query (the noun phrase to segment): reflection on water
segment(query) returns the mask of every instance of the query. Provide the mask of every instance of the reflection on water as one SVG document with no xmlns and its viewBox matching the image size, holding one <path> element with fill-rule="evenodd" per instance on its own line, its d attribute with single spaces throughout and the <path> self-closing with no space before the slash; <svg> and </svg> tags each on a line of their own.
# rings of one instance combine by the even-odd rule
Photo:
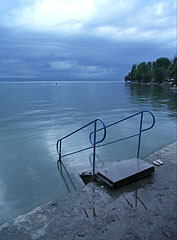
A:
<svg viewBox="0 0 177 240">
<path fill-rule="evenodd" d="M 56 151 L 56 141 L 61 137 L 97 118 L 102 118 L 106 125 L 140 111 L 147 109 L 152 111 L 156 118 L 156 123 L 155 128 L 143 134 L 140 156 L 143 158 L 155 150 L 175 140 L 176 138 L 176 117 L 177 111 L 176 107 L 177 93 L 161 88 L 148 86 L 128 85 L 120 83 L 115 84 L 110 82 L 89 83 L 81 82 L 79 83 L 67 82 L 55 84 L 44 83 L 16 84 L 10 84 L 0 83 L 0 188 L 0 223 L 4 222 L 11 218 L 16 217 L 29 211 L 38 206 L 67 193 L 68 189 L 65 186 L 63 176 L 59 175 L 56 166 L 58 158 Z M 97 149 L 97 155 L 100 157 L 96 159 L 97 167 L 119 160 L 136 156 L 136 152 L 138 139 L 131 139 L 124 142 L 114 144 Z M 70 174 L 76 187 L 84 186 L 79 176 L 82 171 L 91 170 L 91 165 L 89 159 L 89 155 L 93 151 L 89 151 L 69 157 L 65 157 L 63 160 L 67 170 Z M 89 139 L 89 135 L 94 129 L 90 128 L 63 142 L 63 153 L 86 147 L 90 144 Z M 107 139 L 112 140 L 132 134 L 137 131 L 139 121 L 135 119 L 119 125 L 112 129 L 107 135 Z M 149 125 L 151 120 L 147 118 L 145 124 Z M 70 192 L 73 188 L 71 182 L 69 186 Z M 67 178 L 67 174 L 63 171 L 63 175 Z"/>
<path fill-rule="evenodd" d="M 139 190 L 144 187 L 144 182 L 139 181 L 138 183 L 133 183 L 135 184 L 125 186 L 124 185 L 117 193 L 115 188 L 112 192 L 110 188 L 104 187 L 102 186 L 109 195 L 113 198 L 120 198 L 121 201 L 123 199 L 126 204 L 132 209 L 136 210 L 138 207 L 142 206 L 144 210 L 148 209 L 146 205 L 145 201 L 142 200 L 138 193 Z M 74 189 L 76 190 L 76 187 L 71 176 L 70 175 L 63 162 L 58 160 L 57 162 L 57 166 L 66 188 L 69 193 Z M 98 214 L 100 213 L 97 214 L 97 209 L 98 211 L 100 210 L 98 204 L 97 206 L 97 201 L 95 198 L 95 188 L 93 187 L 91 192 L 90 193 L 91 200 L 90 198 L 89 203 L 92 207 L 87 208 L 83 208 L 83 211 L 87 219 L 88 218 L 95 218 L 100 215 Z M 153 184 L 152 177 L 153 176 L 148 176 L 144 181 L 149 184 Z M 99 184 L 101 187 L 100 183 Z"/>
<path fill-rule="evenodd" d="M 136 211 L 140 210 L 147 211 L 149 207 L 150 207 L 148 203 L 149 199 L 145 199 L 146 194 L 140 190 L 143 190 L 144 186 L 145 185 L 141 184 L 138 185 L 134 184 L 136 185 L 129 185 L 128 189 L 126 186 L 121 188 L 122 189 L 117 189 L 111 190 L 106 188 L 99 191 L 100 195 L 102 190 L 102 196 L 98 197 L 97 196 L 97 191 L 98 193 L 97 187 L 91 186 L 89 190 L 89 194 L 90 196 L 88 200 L 88 207 L 83 207 L 82 209 L 85 217 L 88 218 L 94 218 L 107 215 L 111 211 L 120 211 L 122 215 L 125 208 L 128 209 L 128 208 L 133 210 Z M 101 199 L 105 202 L 105 197 L 109 198 L 109 202 L 113 201 L 115 208 L 113 208 L 113 204 L 111 204 L 112 208 L 110 209 L 108 204 L 106 208 L 100 203 Z M 152 182 L 148 177 L 148 181 L 147 179 L 145 179 L 146 183 L 152 184 Z"/>
<path fill-rule="evenodd" d="M 133 184 L 126 185 L 123 187 L 114 191 L 107 189 L 107 194 L 108 194 L 116 201 L 118 198 L 118 205 L 121 210 L 122 206 L 122 203 L 127 205 L 127 207 L 128 207 L 135 210 L 141 209 L 145 210 L 149 210 L 147 209 L 152 206 L 149 205 L 149 198 L 147 195 L 145 188 L 145 186 L 149 186 L 148 187 L 152 184 L 153 184 L 153 175 L 149 176 L 136 182 L 131 183 Z"/>
<path fill-rule="evenodd" d="M 145 204 L 140 198 L 138 195 L 138 190 L 135 190 L 133 194 L 134 198 L 134 203 L 135 201 L 134 205 L 128 198 L 129 197 L 123 194 L 122 195 L 122 196 L 126 201 L 128 205 L 132 208 L 135 208 L 135 210 L 138 206 L 138 202 L 143 206 L 146 211 L 147 209 L 147 208 Z M 132 199 L 132 196 L 131 197 Z"/>
<path fill-rule="evenodd" d="M 126 88 L 127 92 L 131 93 L 130 94 L 130 95 L 134 101 L 138 101 L 142 104 L 151 104 L 151 109 L 153 109 L 156 111 L 163 109 L 164 110 L 166 109 L 168 114 L 172 117 L 176 118 L 177 116 L 177 91 L 175 91 L 171 90 L 166 87 L 154 86 L 148 86 L 132 84 L 129 84 Z M 175 119 L 174 119 L 175 121 L 177 120 Z"/>
<path fill-rule="evenodd" d="M 71 192 L 73 188 L 75 190 L 77 189 L 70 175 L 65 166 L 63 162 L 58 160 L 57 163 L 58 170 L 61 176 L 61 178 L 62 178 L 68 192 Z"/>
<path fill-rule="evenodd" d="M 127 207 L 131 207 L 129 208 L 136 210 L 141 206 L 138 205 L 141 205 L 142 206 L 144 210 L 148 210 L 147 206 L 145 204 L 140 198 L 138 195 L 138 190 L 134 190 L 136 191 L 130 193 L 124 194 L 122 194 L 121 198 L 120 196 L 120 200 L 121 202 L 123 198 L 124 200 L 125 206 L 127 203 Z M 88 218 L 95 218 L 100 215 L 100 211 L 103 211 L 103 209 L 99 207 L 94 199 L 94 188 L 93 190 L 92 203 L 92 207 L 88 208 L 83 208 L 83 211 L 87 219 Z M 120 208 L 116 209 L 119 211 L 121 210 L 121 206 L 117 205 L 117 207 L 119 206 Z"/>
<path fill-rule="evenodd" d="M 93 192 L 91 194 L 91 200 L 92 198 L 91 203 L 92 207 L 87 209 L 85 208 L 83 208 L 83 211 L 87 219 L 88 218 L 96 218 L 97 216 L 96 210 L 97 206 L 96 208 L 96 203 L 94 195 L 95 191 L 93 187 Z"/>
</svg>

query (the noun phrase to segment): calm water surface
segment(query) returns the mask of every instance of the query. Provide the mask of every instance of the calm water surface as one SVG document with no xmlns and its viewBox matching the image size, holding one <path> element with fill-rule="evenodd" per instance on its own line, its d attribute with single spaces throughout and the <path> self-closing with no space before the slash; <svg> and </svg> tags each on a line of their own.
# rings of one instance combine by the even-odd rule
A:
<svg viewBox="0 0 177 240">
<path fill-rule="evenodd" d="M 68 175 L 64 174 L 64 179 L 59 172 L 56 163 L 58 158 L 55 147 L 57 139 L 65 135 L 96 118 L 102 118 L 106 125 L 110 123 L 142 110 L 148 109 L 152 111 L 156 118 L 156 126 L 148 132 L 143 133 L 142 140 L 141 157 L 145 157 L 152 152 L 157 149 L 176 140 L 177 112 L 176 104 L 177 100 L 177 92 L 159 87 L 131 85 L 125 85 L 124 83 L 102 82 L 82 82 L 78 83 L 66 82 L 56 84 L 43 82 L 39 83 L 0 83 L 0 224 L 19 215 L 27 212 L 38 206 L 58 197 L 73 189 L 71 184 L 66 185 Z M 124 142 L 97 149 L 97 168 L 112 161 L 119 161 L 120 159 L 136 157 L 137 138 Z M 78 175 L 83 171 L 91 168 L 92 155 L 90 150 L 64 159 L 63 160 L 67 169 L 71 176 L 75 186 L 80 188 L 83 184 Z M 63 153 L 65 153 L 89 146 L 89 140 L 88 136 L 93 127 L 90 127 L 63 142 Z M 111 140 L 131 134 L 136 133 L 138 129 L 138 122 L 139 118 L 134 118 L 111 129 L 107 135 L 107 140 Z M 146 115 L 145 120 L 144 127 L 149 126 L 152 120 Z"/>
</svg>

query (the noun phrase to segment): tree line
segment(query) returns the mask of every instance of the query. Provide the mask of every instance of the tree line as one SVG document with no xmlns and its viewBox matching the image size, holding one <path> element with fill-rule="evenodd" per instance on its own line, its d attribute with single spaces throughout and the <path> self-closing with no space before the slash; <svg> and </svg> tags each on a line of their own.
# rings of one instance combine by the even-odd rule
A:
<svg viewBox="0 0 177 240">
<path fill-rule="evenodd" d="M 177 56 L 172 60 L 170 61 L 168 58 L 164 57 L 158 58 L 156 61 L 152 62 L 150 61 L 146 63 L 147 62 L 142 62 L 139 64 L 133 64 L 133 65 L 130 72 L 125 76 L 125 81 L 129 80 L 132 81 L 136 81 L 140 83 L 146 83 L 153 82 L 161 84 L 162 83 L 165 81 L 171 81 L 173 85 L 177 86 Z"/>
</svg>

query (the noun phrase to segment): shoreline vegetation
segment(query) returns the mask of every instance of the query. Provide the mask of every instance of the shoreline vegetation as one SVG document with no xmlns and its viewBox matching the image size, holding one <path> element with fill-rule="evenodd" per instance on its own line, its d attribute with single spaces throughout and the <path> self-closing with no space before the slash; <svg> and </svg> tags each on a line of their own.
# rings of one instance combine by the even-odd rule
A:
<svg viewBox="0 0 177 240">
<path fill-rule="evenodd" d="M 175 56 L 173 60 L 170 61 L 168 58 L 164 57 L 159 58 L 155 61 L 153 62 L 142 62 L 138 64 L 133 64 L 133 65 L 130 72 L 125 76 L 125 82 L 129 82 L 134 84 L 151 85 L 157 85 L 162 86 L 166 85 L 171 87 L 173 89 L 177 89 L 177 56 Z"/>
</svg>

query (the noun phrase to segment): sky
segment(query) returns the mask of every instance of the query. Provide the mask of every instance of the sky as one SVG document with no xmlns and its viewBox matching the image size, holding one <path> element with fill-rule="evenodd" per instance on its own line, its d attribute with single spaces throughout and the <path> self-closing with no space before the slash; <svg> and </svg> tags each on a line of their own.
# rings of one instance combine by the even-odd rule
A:
<svg viewBox="0 0 177 240">
<path fill-rule="evenodd" d="M 167 57 L 172 60 L 176 54 L 176 0 L 68 0 L 0 0 L 0 77 L 1 81 L 7 78 L 27 78 L 31 79 L 35 78 L 49 80 L 55 79 L 60 80 L 123 80 L 125 75 L 130 71 L 132 64 L 137 64 L 143 61 L 153 61 L 160 57 Z"/>
</svg>

